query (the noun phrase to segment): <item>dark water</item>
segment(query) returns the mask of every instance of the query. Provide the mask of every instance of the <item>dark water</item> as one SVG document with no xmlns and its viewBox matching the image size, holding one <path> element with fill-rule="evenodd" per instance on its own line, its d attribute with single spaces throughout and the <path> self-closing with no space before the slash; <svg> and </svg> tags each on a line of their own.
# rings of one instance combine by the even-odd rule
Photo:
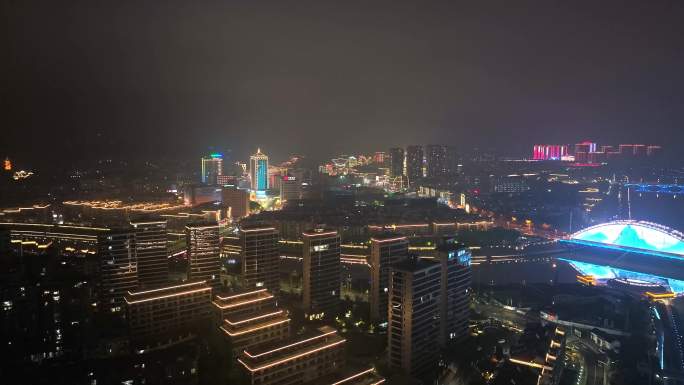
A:
<svg viewBox="0 0 684 385">
<path fill-rule="evenodd" d="M 576 271 L 563 261 L 556 262 L 505 263 L 499 264 L 484 264 L 473 266 L 473 280 L 474 284 L 490 284 L 529 283 L 549 283 L 553 280 L 559 283 L 567 283 L 576 282 Z M 557 264 L 554 269 L 553 263 Z"/>
</svg>

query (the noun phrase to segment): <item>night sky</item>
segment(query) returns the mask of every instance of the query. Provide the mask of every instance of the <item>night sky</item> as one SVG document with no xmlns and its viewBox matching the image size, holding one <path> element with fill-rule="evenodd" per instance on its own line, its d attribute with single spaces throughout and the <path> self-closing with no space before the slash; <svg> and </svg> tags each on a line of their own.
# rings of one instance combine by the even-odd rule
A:
<svg viewBox="0 0 684 385">
<path fill-rule="evenodd" d="M 680 147 L 684 137 L 684 1 L 472 1 L 468 2 L 292 1 L 49 1 L 3 0 L 2 62 L 2 125 L 0 156 L 8 155 L 21 163 L 55 163 L 108 156 L 192 157 L 210 149 L 232 149 L 235 157 L 243 157 L 259 146 L 276 160 L 294 152 L 321 158 L 341 153 L 380 150 L 399 144 L 452 143 L 465 150 L 477 145 L 520 154 L 536 142 L 574 143 L 585 138 L 603 143 L 644 142 Z"/>
</svg>

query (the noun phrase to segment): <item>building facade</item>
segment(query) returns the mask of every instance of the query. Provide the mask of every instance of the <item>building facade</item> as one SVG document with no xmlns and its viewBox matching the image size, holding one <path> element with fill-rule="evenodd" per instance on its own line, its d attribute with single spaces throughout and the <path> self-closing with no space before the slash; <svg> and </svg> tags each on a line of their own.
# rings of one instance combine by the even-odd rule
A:
<svg viewBox="0 0 684 385">
<path fill-rule="evenodd" d="M 242 250 L 242 264 L 241 268 L 243 285 L 247 288 L 265 288 L 272 292 L 278 292 L 280 284 L 279 271 L 279 238 L 277 229 L 271 226 L 253 225 L 244 225 L 240 230 L 240 242 Z"/>
<path fill-rule="evenodd" d="M 257 153 L 250 157 L 250 169 L 251 185 L 251 189 L 255 191 L 264 191 L 269 189 L 268 164 L 268 157 L 264 154 L 258 149 Z"/>
<path fill-rule="evenodd" d="M 282 340 L 288 338 L 290 334 L 290 319 L 285 311 L 277 307 L 274 296 L 264 289 L 241 292 L 223 296 L 217 295 L 213 303 L 215 311 L 222 331 L 230 342 L 235 355 L 239 354 L 243 349 L 248 349 L 258 345 Z"/>
<path fill-rule="evenodd" d="M 426 176 L 432 178 L 443 177 L 449 175 L 449 166 L 448 147 L 444 145 L 427 145 L 425 154 L 426 164 Z"/>
<path fill-rule="evenodd" d="M 281 178 L 280 193 L 280 198 L 283 203 L 289 200 L 297 200 L 302 198 L 302 186 L 301 181 L 294 176 L 284 176 Z"/>
<path fill-rule="evenodd" d="M 404 176 L 404 170 L 405 152 L 403 148 L 392 148 L 389 150 L 390 164 L 390 176 L 394 178 Z"/>
<path fill-rule="evenodd" d="M 440 278 L 441 270 L 439 262 L 410 257 L 393 265 L 391 270 L 389 303 L 390 307 L 388 325 L 388 360 L 390 367 L 404 370 L 408 375 L 418 375 L 431 369 L 436 363 L 438 348 L 440 292 L 441 288 Z"/>
<path fill-rule="evenodd" d="M 131 229 L 114 229 L 98 237 L 98 253 L 100 257 L 100 305 L 104 312 L 123 313 L 124 295 L 130 290 L 135 290 L 138 286 L 138 270 L 136 253 L 135 232 Z"/>
<path fill-rule="evenodd" d="M 407 146 L 406 153 L 406 175 L 408 179 L 408 183 L 412 185 L 420 180 L 424 176 L 423 169 L 423 162 L 424 156 L 423 147 L 418 145 Z"/>
<path fill-rule="evenodd" d="M 215 153 L 207 157 L 203 157 L 201 161 L 201 182 L 207 184 L 216 184 L 218 176 L 223 175 L 223 158 L 222 154 Z"/>
<path fill-rule="evenodd" d="M 345 366 L 345 360 L 344 345 L 346 341 L 336 330 L 328 326 L 324 326 L 311 333 L 298 336 L 292 339 L 276 343 L 245 349 L 238 359 L 238 361 L 250 379 L 252 385 L 266 385 L 277 384 L 282 385 L 301 384 L 313 381 L 336 371 Z"/>
<path fill-rule="evenodd" d="M 440 318 L 440 343 L 443 347 L 448 341 L 459 340 L 467 336 L 469 323 L 472 275 L 471 268 L 471 251 L 463 245 L 456 242 L 455 238 L 445 237 L 439 241 L 435 251 L 437 260 L 440 264 L 441 268 Z"/>
<path fill-rule="evenodd" d="M 232 186 L 222 187 L 222 201 L 227 210 L 227 215 L 231 218 L 236 219 L 245 217 L 249 215 L 249 206 L 250 204 L 249 191 Z"/>
<path fill-rule="evenodd" d="M 371 271 L 370 311 L 371 321 L 381 323 L 387 321 L 388 313 L 388 303 L 389 281 L 390 269 L 393 264 L 408 256 L 408 242 L 407 238 L 396 234 L 381 234 L 371 237 L 370 269 Z"/>
<path fill-rule="evenodd" d="M 210 318 L 212 288 L 202 281 L 160 287 L 156 289 L 128 291 L 125 297 L 127 321 L 131 338 L 137 348 L 151 348 L 163 346 L 182 341 L 204 326 L 208 326 Z"/>
<path fill-rule="evenodd" d="M 169 276 L 166 221 L 131 221 L 135 234 L 136 251 L 138 272 L 138 283 L 141 288 L 152 288 L 167 284 Z"/>
<path fill-rule="evenodd" d="M 188 279 L 195 281 L 204 281 L 212 287 L 217 288 L 221 285 L 220 276 L 221 265 L 220 262 L 220 251 L 219 228 L 217 224 L 213 223 L 207 223 L 203 224 L 193 224 L 186 226 L 187 257 L 188 259 Z"/>
<path fill-rule="evenodd" d="M 341 284 L 340 243 L 340 236 L 336 230 L 317 228 L 303 233 L 303 304 L 305 316 L 312 320 L 334 316 L 337 312 L 340 299 Z"/>
</svg>

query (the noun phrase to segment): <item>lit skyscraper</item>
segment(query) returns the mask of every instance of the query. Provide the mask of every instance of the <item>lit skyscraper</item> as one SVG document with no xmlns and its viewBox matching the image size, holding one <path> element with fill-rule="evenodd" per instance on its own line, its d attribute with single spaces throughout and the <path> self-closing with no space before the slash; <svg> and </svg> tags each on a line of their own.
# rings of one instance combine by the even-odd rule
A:
<svg viewBox="0 0 684 385">
<path fill-rule="evenodd" d="M 279 253 L 278 232 L 274 227 L 258 225 L 245 225 L 240 230 L 240 241 L 242 249 L 242 275 L 245 286 L 249 288 L 254 287 L 265 288 L 272 292 L 277 292 L 279 289 Z"/>
<path fill-rule="evenodd" d="M 404 163 L 405 153 L 403 148 L 392 148 L 389 150 L 390 162 L 390 177 L 398 177 L 404 175 Z"/>
<path fill-rule="evenodd" d="M 268 179 L 268 157 L 264 154 L 258 149 L 257 153 L 250 157 L 250 168 L 251 186 L 252 190 L 257 191 L 263 191 L 268 190 L 269 186 Z"/>
<path fill-rule="evenodd" d="M 383 322 L 387 320 L 388 309 L 387 302 L 389 286 L 389 274 L 391 265 L 399 261 L 408 255 L 408 243 L 407 238 L 396 234 L 382 234 L 371 238 L 371 250 L 370 259 L 371 281 L 370 303 L 371 309 L 370 314 L 372 322 Z"/>
<path fill-rule="evenodd" d="M 416 145 L 408 146 L 406 152 L 406 175 L 408 179 L 409 184 L 412 185 L 416 182 L 423 177 L 423 159 L 424 155 L 422 146 Z"/>
<path fill-rule="evenodd" d="M 393 265 L 390 274 L 388 337 L 388 360 L 390 367 L 403 369 L 407 373 L 411 375 L 421 374 L 435 365 L 438 351 L 438 334 L 439 324 L 438 318 L 440 299 L 440 264 L 435 262 L 414 257 L 410 257 Z"/>
<path fill-rule="evenodd" d="M 208 184 L 217 184 L 217 176 L 223 175 L 223 155 L 219 153 L 212 153 L 209 158 L 203 156 L 202 161 L 201 182 Z"/>
<path fill-rule="evenodd" d="M 166 221 L 132 221 L 131 224 L 135 232 L 137 264 L 138 266 L 138 282 L 141 288 L 149 288 L 164 285 L 168 282 L 168 262 Z"/>
<path fill-rule="evenodd" d="M 449 171 L 447 148 L 445 145 L 426 145 L 426 169 L 428 177 L 442 177 L 447 175 Z"/>
<path fill-rule="evenodd" d="M 340 236 L 336 230 L 316 228 L 303 233 L 303 302 L 305 315 L 312 319 L 332 316 L 336 313 L 340 298 L 341 283 Z"/>
<path fill-rule="evenodd" d="M 220 251 L 219 226 L 215 223 L 209 224 L 195 224 L 186 226 L 187 251 L 188 263 L 188 279 L 192 281 L 204 280 L 210 286 L 216 287 L 220 285 Z"/>
<path fill-rule="evenodd" d="M 436 258 L 440 264 L 441 268 L 440 318 L 440 343 L 444 346 L 448 341 L 461 339 L 467 336 L 470 311 L 471 261 L 471 253 L 464 245 L 456 242 L 455 238 L 446 237 L 439 241 L 436 250 Z"/>
<path fill-rule="evenodd" d="M 123 310 L 124 295 L 129 291 L 135 290 L 138 285 L 138 272 L 135 241 L 135 231 L 127 229 L 113 230 L 98 236 L 98 253 L 101 259 L 101 295 L 100 297 L 102 309 L 108 312 L 119 312 Z"/>
</svg>

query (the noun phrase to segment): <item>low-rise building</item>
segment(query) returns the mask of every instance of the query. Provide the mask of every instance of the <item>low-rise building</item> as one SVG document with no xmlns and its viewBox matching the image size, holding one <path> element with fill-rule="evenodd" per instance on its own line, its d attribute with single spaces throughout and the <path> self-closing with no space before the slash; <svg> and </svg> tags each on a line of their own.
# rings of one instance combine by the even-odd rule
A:
<svg viewBox="0 0 684 385">
<path fill-rule="evenodd" d="M 245 349 L 237 360 L 248 374 L 252 385 L 264 385 L 277 384 L 281 385 L 300 384 L 316 380 L 324 376 L 337 371 L 345 365 L 344 345 L 346 341 L 333 327 L 323 326 L 311 334 L 305 334 L 286 341 Z"/>
<path fill-rule="evenodd" d="M 124 298 L 126 306 L 126 315 L 131 339 L 136 347 L 145 348 L 152 348 L 169 345 L 192 336 L 194 331 L 207 325 L 210 319 L 210 304 L 212 292 L 212 288 L 202 281 L 168 286 L 150 290 L 128 291 Z"/>
<path fill-rule="evenodd" d="M 290 319 L 287 312 L 277 307 L 273 295 L 265 290 L 261 289 L 224 296 L 217 296 L 213 302 L 215 315 L 222 331 L 230 342 L 234 353 L 238 354 L 244 349 L 252 348 L 257 345 L 282 340 L 288 338 L 290 333 Z"/>
</svg>

